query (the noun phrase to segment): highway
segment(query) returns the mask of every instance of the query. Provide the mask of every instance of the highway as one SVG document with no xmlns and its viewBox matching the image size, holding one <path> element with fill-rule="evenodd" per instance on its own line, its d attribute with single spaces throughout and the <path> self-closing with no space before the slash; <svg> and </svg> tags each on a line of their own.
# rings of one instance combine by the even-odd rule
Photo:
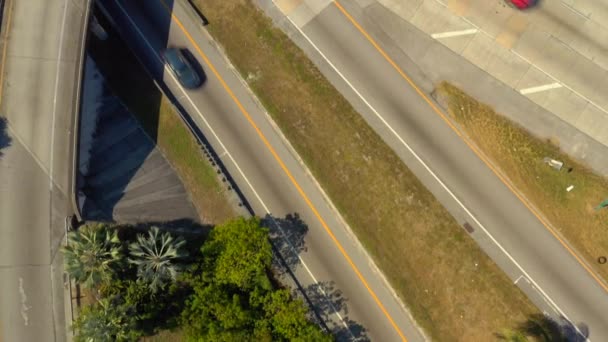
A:
<svg viewBox="0 0 608 342">
<path fill-rule="evenodd" d="M 326 74 L 383 138 L 459 221 L 470 223 L 475 229 L 473 236 L 488 253 L 517 284 L 523 279 L 532 285 L 527 294 L 536 292 L 558 313 L 577 325 L 582 333 L 594 341 L 608 340 L 608 296 L 607 290 L 546 227 L 543 223 L 474 151 L 452 127 L 428 95 L 433 85 L 410 59 L 396 48 L 394 44 L 365 13 L 364 8 L 374 1 L 345 1 L 337 2 L 300 2 L 300 7 L 290 7 L 289 18 L 297 36 L 304 37 L 309 52 L 320 65 L 334 69 Z M 427 63 L 442 65 L 441 56 L 427 55 Z"/>
<path fill-rule="evenodd" d="M 258 216 L 275 218 L 275 222 L 283 222 L 289 214 L 296 214 L 308 226 L 306 235 L 288 240 L 298 251 L 290 251 L 288 246 L 282 252 L 284 258 L 291 260 L 290 266 L 300 287 L 311 297 L 329 329 L 343 340 L 369 339 L 380 341 L 424 341 L 423 337 L 406 312 L 374 268 L 364 250 L 350 233 L 292 150 L 255 100 L 200 26 L 200 19 L 191 10 L 187 12 L 184 1 L 166 2 L 176 16 L 172 19 L 161 1 L 147 1 L 137 6 L 131 1 L 112 0 L 101 3 L 135 53 L 157 80 L 163 80 L 210 142 Z M 163 67 L 158 52 L 167 46 L 187 47 L 196 57 L 206 74 L 207 80 L 201 89 L 186 92 Z M 276 245 L 288 245 L 282 241 L 281 228 L 271 227 Z"/>
<path fill-rule="evenodd" d="M 73 137 L 72 133 L 77 106 L 80 81 L 80 64 L 86 32 L 86 16 L 89 0 L 53 0 L 49 1 L 6 1 L 7 12 L 3 19 L 3 35 L 1 95 L 1 116 L 7 120 L 7 133 L 11 144 L 1 150 L 0 161 L 0 341 L 66 341 L 69 336 L 68 326 L 71 317 L 69 292 L 65 293 L 65 280 L 63 272 L 63 259 L 58 251 L 65 239 L 66 218 L 73 213 L 71 200 L 72 184 L 71 174 Z"/>
<path fill-rule="evenodd" d="M 428 98 L 429 82 L 412 61 L 391 47 L 391 41 L 384 36 L 377 37 L 378 29 L 364 14 L 359 2 L 347 1 L 339 3 L 324 1 L 323 6 L 311 5 L 306 18 L 291 16 L 292 22 L 316 54 L 316 62 L 333 68 L 329 77 L 395 151 L 460 222 L 471 224 L 475 229 L 473 237 L 512 279 L 544 310 L 553 316 L 563 316 L 578 326 L 580 333 L 597 342 L 608 338 L 608 294 L 603 287 L 545 226 L 542 222 L 450 126 Z M 200 19 L 185 10 L 181 1 L 169 4 L 176 16 L 171 20 L 162 14 L 163 6 L 151 1 L 138 10 L 121 1 L 111 1 L 106 5 L 133 48 L 158 80 L 162 77 L 212 143 L 258 215 L 269 213 L 278 218 L 297 211 L 310 229 L 304 239 L 308 248 L 299 255 L 303 263 L 296 270 L 296 277 L 305 288 L 316 282 L 333 282 L 348 301 L 348 316 L 332 313 L 329 325 L 339 326 L 343 320 L 364 326 L 372 340 L 396 340 L 405 337 L 412 342 L 423 338 L 372 267 L 368 266 L 367 257 L 330 207 L 317 187 L 298 162 L 297 158 L 268 120 L 204 33 L 197 26 Z M 185 91 L 164 71 L 157 52 L 166 45 L 185 46 L 191 50 L 207 73 L 208 82 L 200 91 Z M 361 274 L 361 279 L 328 237 L 324 227 L 328 226 Z M 368 291 L 362 280 L 371 285 Z"/>
</svg>

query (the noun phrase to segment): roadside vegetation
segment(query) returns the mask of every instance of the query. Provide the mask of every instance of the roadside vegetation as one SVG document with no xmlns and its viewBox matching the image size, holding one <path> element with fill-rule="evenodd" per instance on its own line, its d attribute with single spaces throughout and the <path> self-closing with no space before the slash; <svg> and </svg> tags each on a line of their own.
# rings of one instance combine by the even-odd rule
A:
<svg viewBox="0 0 608 342">
<path fill-rule="evenodd" d="M 236 341 L 332 341 L 331 337 L 308 319 L 308 308 L 299 300 L 294 300 L 289 289 L 283 289 L 273 277 L 270 267 L 272 254 L 267 229 L 260 226 L 259 219 L 235 218 L 236 213 L 227 195 L 226 186 L 219 181 L 215 167 L 203 155 L 200 147 L 168 100 L 154 85 L 152 80 L 108 24 L 103 24 L 112 33 L 105 42 L 93 37 L 89 43 L 89 51 L 110 87 L 127 106 L 179 175 L 199 213 L 202 225 L 172 227 L 174 223 L 163 227 L 127 226 L 90 223 L 69 234 L 69 245 L 64 250 L 66 270 L 82 289 L 81 311 L 73 325 L 77 341 Z"/>
<path fill-rule="evenodd" d="M 239 218 L 217 225 L 206 237 L 199 234 L 190 234 L 187 240 L 182 236 L 154 227 L 113 226 L 99 223 L 88 224 L 68 233 L 68 245 L 63 250 L 68 274 L 94 296 L 93 302 L 82 309 L 73 325 L 76 341 L 136 341 L 145 336 L 152 336 L 160 331 L 169 338 L 176 338 L 166 331 L 180 327 L 182 332 L 177 339 L 194 341 L 332 341 L 331 337 L 307 319 L 307 309 L 301 300 L 292 300 L 289 290 L 277 287 L 270 273 L 272 254 L 267 229 L 260 226 L 260 220 Z"/>
<path fill-rule="evenodd" d="M 608 256 L 608 208 L 596 209 L 602 201 L 608 198 L 608 180 L 594 173 L 584 165 L 560 151 L 558 141 L 548 141 L 537 138 L 521 127 L 495 112 L 491 107 L 481 103 L 449 83 L 442 83 L 437 88 L 437 93 L 448 105 L 450 115 L 460 124 L 471 139 L 498 167 L 514 186 L 531 202 L 559 233 L 567 239 L 604 280 L 608 280 L 608 266 L 597 263 L 599 258 Z M 543 161 L 546 157 L 563 162 L 563 168 L 558 171 Z M 572 191 L 565 190 L 572 185 Z"/>
<path fill-rule="evenodd" d="M 555 321 L 542 314 L 533 314 L 526 321 L 511 329 L 505 329 L 501 332 L 495 334 L 497 340 L 508 342 L 557 342 L 580 341 L 581 339 L 573 326 L 564 319 L 560 322 Z"/>
<path fill-rule="evenodd" d="M 248 83 L 321 184 L 406 304 L 416 320 L 434 341 L 481 341 L 496 340 L 496 334 L 507 328 L 514 329 L 538 312 L 524 295 L 484 253 L 393 152 L 317 69 L 299 48 L 262 13 L 251 1 L 195 0 L 196 4 L 209 21 L 207 28 Z"/>
</svg>

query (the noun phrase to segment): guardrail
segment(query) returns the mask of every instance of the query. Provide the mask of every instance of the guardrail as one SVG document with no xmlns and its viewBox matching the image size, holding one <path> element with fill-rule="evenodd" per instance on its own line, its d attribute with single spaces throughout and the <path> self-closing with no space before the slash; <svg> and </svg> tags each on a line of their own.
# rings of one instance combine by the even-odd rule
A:
<svg viewBox="0 0 608 342">
<path fill-rule="evenodd" d="M 244 208 L 251 216 L 255 215 L 253 210 L 238 186 L 209 142 L 205 137 L 203 133 L 197 126 L 192 119 L 169 89 L 163 84 L 158 83 L 154 78 L 153 80 L 155 86 L 168 98 L 173 109 L 174 109 L 197 142 L 202 153 L 216 169 L 220 181 L 228 184 L 228 189 L 234 192 L 239 201 L 239 206 Z"/>
</svg>

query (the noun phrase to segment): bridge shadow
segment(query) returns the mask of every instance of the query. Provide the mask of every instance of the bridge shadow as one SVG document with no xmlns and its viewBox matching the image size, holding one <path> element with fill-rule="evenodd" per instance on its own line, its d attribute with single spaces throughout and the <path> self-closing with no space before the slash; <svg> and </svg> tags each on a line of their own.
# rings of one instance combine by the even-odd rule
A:
<svg viewBox="0 0 608 342">
<path fill-rule="evenodd" d="M 120 25 L 120 2 L 112 1 L 96 2 L 92 12 L 94 29 L 90 30 L 87 42 L 88 63 L 95 66 L 85 68 L 85 78 L 83 102 L 81 110 L 79 168 L 81 172 L 78 178 L 79 202 L 84 219 L 107 221 L 134 222 L 154 220 L 159 221 L 184 217 L 196 218 L 197 214 L 187 197 L 181 183 L 162 155 L 155 147 L 158 143 L 160 111 L 169 110 L 168 104 L 163 104 L 162 93 L 155 82 L 155 77 L 162 77 L 163 64 L 146 63 L 132 47 L 137 45 L 130 41 L 126 43 L 125 27 Z M 168 39 L 168 27 L 153 34 L 156 40 L 165 46 Z M 95 77 L 103 79 L 102 86 L 92 84 Z M 86 75 L 97 72 L 101 75 Z"/>
<path fill-rule="evenodd" d="M 2 117 L 0 117 L 0 157 L 4 156 L 3 155 L 2 150 L 3 149 L 10 146 L 11 144 L 11 138 L 8 134 L 7 129 L 8 131 L 8 126 L 6 118 Z"/>
<path fill-rule="evenodd" d="M 98 1 L 94 7 L 93 14 L 107 33 L 107 37 L 104 41 L 95 35 L 90 35 L 88 46 L 88 51 L 102 73 L 112 90 L 140 121 L 146 132 L 155 143 L 158 138 L 158 123 L 161 106 L 162 93 L 155 84 L 153 76 L 162 75 L 162 68 L 151 64 L 143 65 L 143 59 L 139 59 L 130 47 L 131 42 L 127 41 L 124 33 L 119 31 L 114 25 L 121 22 L 114 18 L 120 14 L 119 9 L 100 7 Z M 157 36 L 157 40 L 168 42 L 168 31 L 162 29 Z M 114 3 L 112 0 L 105 3 Z"/>
</svg>

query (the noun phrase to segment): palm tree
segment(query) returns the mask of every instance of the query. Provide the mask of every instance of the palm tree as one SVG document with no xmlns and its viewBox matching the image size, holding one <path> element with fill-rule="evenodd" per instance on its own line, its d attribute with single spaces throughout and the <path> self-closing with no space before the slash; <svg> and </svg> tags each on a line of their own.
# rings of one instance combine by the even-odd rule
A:
<svg viewBox="0 0 608 342">
<path fill-rule="evenodd" d="M 139 280 L 149 283 L 152 291 L 154 293 L 165 285 L 167 281 L 175 279 L 179 270 L 177 265 L 173 264 L 176 259 L 187 256 L 187 254 L 182 247 L 185 243 L 182 237 L 175 238 L 167 232 L 165 232 L 159 235 L 159 229 L 156 227 L 152 227 L 146 236 L 141 234 L 137 236 L 137 241 L 129 245 L 130 257 L 128 262 L 137 265 L 137 272 Z"/>
<path fill-rule="evenodd" d="M 66 272 L 78 282 L 86 287 L 91 288 L 110 280 L 113 274 L 112 266 L 121 259 L 120 241 L 117 235 L 117 231 L 103 224 L 92 224 L 83 226 L 76 231 L 72 231 L 68 233 L 68 245 L 62 248 L 64 255 Z"/>
</svg>

